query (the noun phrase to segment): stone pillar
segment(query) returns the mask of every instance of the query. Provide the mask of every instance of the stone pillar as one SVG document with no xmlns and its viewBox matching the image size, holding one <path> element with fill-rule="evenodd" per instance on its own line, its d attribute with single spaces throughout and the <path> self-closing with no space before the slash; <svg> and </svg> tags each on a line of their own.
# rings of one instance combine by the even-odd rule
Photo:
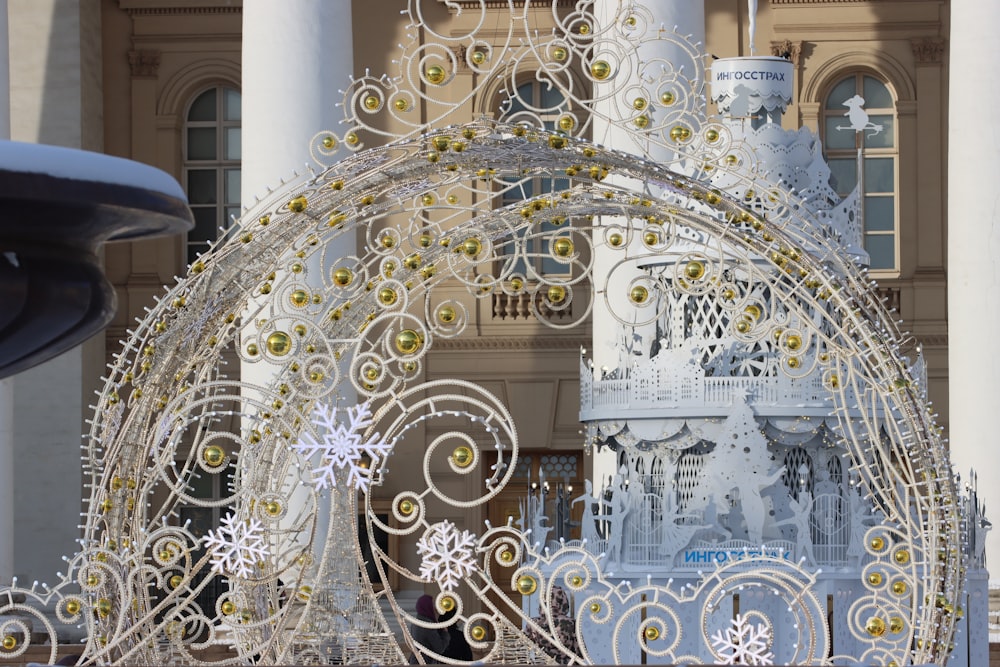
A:
<svg viewBox="0 0 1000 667">
<path fill-rule="evenodd" d="M 308 172 L 307 165 L 312 163 L 309 148 L 312 137 L 323 130 L 338 131 L 342 110 L 334 105 L 343 98 L 338 91 L 348 88 L 353 68 L 352 16 L 350 3 L 325 0 L 245 0 L 243 7 L 242 90 L 242 172 L 241 197 L 243 206 L 252 210 L 256 198 L 266 199 L 268 189 L 278 189 L 283 181 Z M 242 379 L 266 387 L 277 368 L 261 362 L 242 366 Z M 354 236 L 340 236 L 337 247 L 327 247 L 327 255 L 331 260 L 356 253 Z M 323 268 L 316 259 L 308 267 L 308 283 L 318 292 L 323 292 Z M 322 516 L 316 530 L 317 557 L 325 542 L 326 521 Z M 256 225 L 256 217 L 252 216 L 243 224 Z M 279 35 L 282 48 L 271 48 Z"/>
<path fill-rule="evenodd" d="M 0 511 L 13 507 L 12 532 L 0 534 L 0 541 L 11 544 L 13 551 L 13 573 L 23 582 L 35 579 L 53 583 L 57 571 L 66 569 L 61 557 L 76 553 L 83 493 L 80 459 L 81 435 L 89 430 L 84 422 L 92 413 L 90 406 L 105 360 L 103 336 L 96 336 L 73 350 L 6 380 L 9 394 L 7 428 L 0 427 L 0 443 L 10 433 L 13 484 L 2 486 L 13 489 L 13 505 L 4 504 Z M 6 32 L 9 84 L 9 117 L 10 137 L 15 140 L 100 151 L 103 147 L 101 39 L 101 0 L 6 0 Z M 5 403 L 0 392 L 0 406 Z"/>
<path fill-rule="evenodd" d="M 644 4 L 652 14 L 650 29 L 677 33 L 690 36 L 691 41 L 703 46 L 705 42 L 705 9 L 703 0 L 649 0 Z M 620 322 L 609 314 L 602 292 L 595 295 L 592 360 L 599 376 L 601 367 L 613 369 L 619 366 L 621 349 L 625 336 L 632 340 L 632 330 L 625 330 Z M 620 126 L 595 117 L 593 135 L 595 142 L 622 150 L 638 152 L 645 150 L 653 160 L 670 161 L 673 157 L 672 151 L 656 146 L 637 147 L 634 139 Z M 652 40 L 644 43 L 637 49 L 640 63 L 660 59 L 672 62 L 687 62 L 688 58 L 679 53 L 671 42 L 664 40 Z M 623 258 L 621 250 L 605 251 L 603 234 L 599 233 L 595 239 L 596 249 L 593 276 L 607 276 L 612 266 Z M 605 451 L 593 457 L 595 492 L 616 471 L 616 457 Z M 608 290 L 616 295 L 615 302 L 620 304 L 625 301 L 631 279 L 642 272 L 635 266 L 616 272 L 616 278 L 608 281 Z M 622 4 L 615 0 L 597 0 L 594 10 L 601 28 L 618 19 Z M 634 112 L 630 109 L 615 110 L 614 105 L 624 105 L 628 102 L 619 96 L 597 104 L 600 114 L 612 118 L 628 117 Z M 647 350 L 652 341 L 654 327 L 650 325 L 635 330 L 643 339 L 641 343 Z M 625 89 L 621 76 L 637 79 L 634 73 L 620 72 L 610 84 L 619 90 Z M 626 316 L 648 320 L 656 305 L 633 313 Z M 637 239 L 630 247 L 628 253 L 631 258 L 642 252 L 642 242 Z M 614 224 L 614 220 L 604 216 L 603 225 Z M 617 311 L 620 316 L 630 308 L 618 306 Z M 654 124 L 656 116 L 656 100 L 652 100 Z M 694 77 L 694 72 L 685 70 L 685 74 Z"/>
<path fill-rule="evenodd" d="M 1000 301 L 996 297 L 1000 282 L 1000 195 L 996 188 L 995 177 L 988 165 L 1000 159 L 1000 121 L 995 116 L 1000 107 L 1000 88 L 991 84 L 1000 73 L 1000 41 L 996 38 L 995 27 L 1000 20 L 1000 5 L 989 3 L 954 3 L 951 14 L 950 62 L 960 65 L 949 70 L 948 269 L 949 424 L 952 462 L 964 481 L 973 466 L 979 475 L 978 487 L 995 527 L 987 536 L 986 557 L 991 574 L 991 587 L 1000 586 L 1000 466 L 995 465 L 1000 448 L 995 420 L 1000 399 L 1000 388 L 995 381 L 1000 375 L 1000 357 L 993 349 L 993 333 L 1000 329 Z"/>
</svg>

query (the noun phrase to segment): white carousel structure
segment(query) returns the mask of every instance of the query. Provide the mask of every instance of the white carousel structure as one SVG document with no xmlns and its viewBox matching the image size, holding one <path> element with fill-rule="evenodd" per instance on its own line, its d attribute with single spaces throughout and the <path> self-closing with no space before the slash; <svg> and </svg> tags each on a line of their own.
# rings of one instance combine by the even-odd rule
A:
<svg viewBox="0 0 1000 667">
<path fill-rule="evenodd" d="M 981 568 L 982 516 L 976 503 L 960 494 L 908 347 L 859 264 L 857 206 L 833 198 L 815 137 L 769 125 L 789 98 L 784 87 L 734 73 L 784 71 L 780 60 L 742 60 L 712 66 L 722 117 L 704 114 L 705 56 L 685 36 L 664 32 L 641 4 L 616 8 L 551 5 L 556 27 L 536 32 L 527 8 L 511 5 L 508 32 L 474 20 L 467 32 L 420 41 L 419 3 L 410 7 L 412 41 L 403 46 L 396 74 L 354 80 L 344 95 L 346 130 L 315 135 L 316 170 L 292 180 L 244 215 L 237 232 L 195 263 L 137 325 L 106 377 L 83 458 L 91 492 L 80 548 L 54 586 L 14 584 L 0 592 L 0 656 L 12 658 L 47 640 L 55 660 L 60 625 L 83 625 L 85 664 L 310 664 L 403 662 L 415 646 L 409 627 L 423 624 L 386 584 L 395 576 L 408 588 L 436 587 L 435 602 L 486 663 L 983 664 L 960 632 L 968 568 Z M 506 407 L 482 388 L 459 380 L 424 380 L 420 369 L 435 340 L 464 334 L 477 304 L 497 294 L 515 299 L 548 325 L 568 328 L 595 317 L 604 332 L 594 342 L 618 363 L 583 364 L 582 414 L 588 443 L 614 452 L 610 481 L 602 475 L 585 495 L 584 542 L 546 541 L 540 509 L 517 526 L 462 526 L 430 516 L 431 501 L 457 508 L 484 506 L 512 479 L 519 438 Z M 505 83 L 509 117 L 448 126 L 448 115 L 479 91 L 450 92 L 459 67 Z M 230 516 L 203 536 L 180 517 L 181 506 L 227 506 Z M 372 538 L 379 531 L 414 538 L 419 566 L 411 569 Z M 518 77 L 527 71 L 558 93 L 545 108 L 518 97 Z M 585 139 L 599 122 L 619 129 L 640 148 L 626 152 Z M 218 475 L 229 495 L 213 502 L 194 497 L 192 485 Z M 463 424 L 426 444 L 411 437 L 416 426 L 434 421 Z M 422 452 L 422 475 L 393 468 L 393 456 L 404 448 Z M 225 349 L 267 372 L 227 378 Z M 375 510 L 371 495 L 392 481 L 391 521 Z M 451 475 L 484 481 L 468 496 L 443 483 Z M 671 59 L 645 62 L 640 47 L 669 43 Z M 350 233 L 363 240 L 363 252 L 348 257 L 336 249 Z M 573 609 L 571 629 L 548 610 L 566 598 Z M 218 576 L 226 591 L 210 605 L 199 595 Z M 534 258 L 562 267 L 563 271 L 536 272 Z M 393 615 L 404 634 L 393 637 L 385 614 Z M 410 120 L 419 104 L 430 121 Z"/>
</svg>

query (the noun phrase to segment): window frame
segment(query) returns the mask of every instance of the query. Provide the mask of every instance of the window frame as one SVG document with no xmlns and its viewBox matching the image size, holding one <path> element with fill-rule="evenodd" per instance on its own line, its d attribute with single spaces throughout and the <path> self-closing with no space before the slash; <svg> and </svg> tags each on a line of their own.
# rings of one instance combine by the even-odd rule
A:
<svg viewBox="0 0 1000 667">
<path fill-rule="evenodd" d="M 869 160 L 892 160 L 892 190 L 869 191 L 866 187 L 862 192 L 862 245 L 867 250 L 870 237 L 890 237 L 892 241 L 892 257 L 891 266 L 871 266 L 870 271 L 874 274 L 889 277 L 899 276 L 901 262 L 900 233 L 900 171 L 899 118 L 896 106 L 898 98 L 887 78 L 869 70 L 855 70 L 841 73 L 832 78 L 823 95 L 819 107 L 819 126 L 823 143 L 824 158 L 831 167 L 835 160 L 852 160 L 854 164 L 854 182 L 856 186 L 860 178 L 868 179 L 863 170 L 859 173 L 857 164 L 859 147 L 863 166 Z M 854 83 L 854 94 L 864 97 L 865 78 L 870 79 L 885 89 L 890 99 L 891 106 L 868 107 L 866 102 L 865 111 L 875 123 L 878 116 L 892 116 L 891 143 L 888 147 L 868 145 L 871 132 L 855 132 L 853 147 L 830 147 L 831 143 L 828 128 L 831 121 L 847 124 L 845 107 L 838 105 L 831 106 L 830 98 L 841 85 L 853 77 Z M 869 202 L 891 198 L 893 205 L 891 226 L 883 229 L 871 229 L 868 223 L 867 206 Z M 849 195 L 851 191 L 839 186 L 834 188 L 841 197 Z"/>
</svg>

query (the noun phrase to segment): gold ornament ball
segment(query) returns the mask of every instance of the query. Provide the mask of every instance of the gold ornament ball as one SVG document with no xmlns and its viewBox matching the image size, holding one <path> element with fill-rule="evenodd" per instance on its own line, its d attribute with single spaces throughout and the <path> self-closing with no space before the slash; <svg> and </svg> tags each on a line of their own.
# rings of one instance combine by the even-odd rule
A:
<svg viewBox="0 0 1000 667">
<path fill-rule="evenodd" d="M 401 112 L 406 111 L 409 107 L 407 100 L 403 98 L 397 98 L 394 102 L 394 106 L 397 110 Z"/>
<path fill-rule="evenodd" d="M 6 635 L 2 641 L 2 645 L 4 649 L 9 651 L 14 649 L 16 647 L 17 643 L 16 639 L 11 635 Z"/>
<path fill-rule="evenodd" d="M 470 257 L 474 257 L 480 253 L 482 249 L 482 245 L 479 239 L 474 237 L 470 237 L 463 242 L 462 249 L 465 254 Z"/>
<path fill-rule="evenodd" d="M 629 297 L 632 302 L 637 304 L 641 304 L 647 301 L 649 294 L 648 289 L 641 285 L 635 285 L 630 291 Z"/>
<path fill-rule="evenodd" d="M 880 537 L 875 537 L 871 540 L 870 545 L 871 549 L 875 551 L 880 551 L 885 548 L 885 542 L 884 538 Z"/>
<path fill-rule="evenodd" d="M 402 364 L 402 368 L 405 372 L 410 373 L 414 372 L 417 368 L 417 364 L 412 361 L 407 361 Z"/>
<path fill-rule="evenodd" d="M 439 600 L 438 605 L 439 610 L 446 613 L 454 609 L 456 605 L 456 602 L 454 598 L 450 596 L 444 596 Z"/>
<path fill-rule="evenodd" d="M 353 281 L 353 272 L 349 269 L 344 267 L 336 268 L 333 274 L 333 279 L 335 284 L 340 287 L 345 287 L 350 285 Z"/>
<path fill-rule="evenodd" d="M 574 588 L 578 588 L 583 585 L 584 581 L 582 577 L 578 575 L 573 575 L 570 580 L 570 585 Z"/>
<path fill-rule="evenodd" d="M 412 514 L 415 508 L 415 506 L 413 502 L 407 499 L 405 499 L 399 502 L 398 508 L 400 513 L 404 516 L 408 516 Z"/>
<path fill-rule="evenodd" d="M 461 468 L 465 468 L 472 464 L 474 457 L 473 451 L 468 447 L 463 445 L 456 448 L 455 449 L 452 454 L 452 459 L 457 466 Z"/>
<path fill-rule="evenodd" d="M 645 115 L 641 115 L 634 119 L 635 126 L 639 129 L 644 129 L 648 127 L 650 120 L 649 116 Z"/>
<path fill-rule="evenodd" d="M 443 306 L 437 310 L 437 316 L 439 321 L 445 324 L 448 324 L 454 321 L 456 317 L 456 312 L 452 306 Z"/>
<path fill-rule="evenodd" d="M 691 135 L 690 129 L 684 126 L 675 126 L 670 130 L 669 135 L 674 142 L 681 142 L 687 140 Z"/>
<path fill-rule="evenodd" d="M 591 66 L 591 75 L 597 80 L 602 81 L 607 79 L 611 74 L 611 67 L 609 63 L 603 60 L 597 60 Z"/>
<path fill-rule="evenodd" d="M 175 589 L 179 587 L 183 581 L 183 577 L 180 574 L 171 576 L 169 580 L 169 584 L 170 588 Z"/>
<path fill-rule="evenodd" d="M 554 304 L 558 304 L 564 301 L 567 295 L 566 290 L 562 285 L 552 285 L 547 291 L 547 296 L 549 301 Z"/>
<path fill-rule="evenodd" d="M 675 94 L 671 91 L 664 91 L 660 96 L 660 102 L 665 105 L 668 106 L 672 105 L 675 101 Z"/>
<path fill-rule="evenodd" d="M 275 356 L 280 357 L 288 354 L 292 347 L 292 339 L 286 332 L 280 331 L 276 331 L 268 336 L 266 343 L 267 348 L 269 353 Z"/>
<path fill-rule="evenodd" d="M 581 23 L 578 28 L 579 34 L 583 35 L 587 35 L 591 32 L 591 28 L 589 24 L 585 23 Z"/>
<path fill-rule="evenodd" d="M 415 331 L 411 329 L 404 329 L 398 333 L 395 339 L 395 345 L 397 350 L 402 354 L 409 355 L 416 353 L 420 348 L 423 342 L 422 337 Z"/>
<path fill-rule="evenodd" d="M 507 563 L 511 563 L 514 559 L 514 553 L 509 549 L 505 549 L 499 553 L 499 557 L 502 562 Z"/>
<path fill-rule="evenodd" d="M 446 75 L 444 68 L 438 65 L 431 65 L 425 69 L 425 77 L 428 82 L 435 85 L 440 85 L 445 81 Z"/>
<path fill-rule="evenodd" d="M 910 555 L 907 549 L 898 549 L 894 555 L 894 559 L 897 563 L 902 564 L 907 564 L 910 560 Z"/>
<path fill-rule="evenodd" d="M 865 629 L 869 634 L 875 637 L 880 637 L 885 633 L 886 625 L 882 619 L 877 617 L 872 617 L 866 622 Z"/>
<path fill-rule="evenodd" d="M 566 60 L 568 56 L 568 51 L 563 47 L 557 47 L 552 50 L 551 54 L 553 59 L 558 62 L 562 62 Z"/>
<path fill-rule="evenodd" d="M 221 604 L 221 610 L 224 615 L 229 615 L 233 614 L 236 610 L 236 606 L 231 600 L 227 600 Z"/>
<path fill-rule="evenodd" d="M 422 257 L 418 254 L 415 253 L 406 257 L 403 262 L 404 266 L 408 269 L 412 270 L 416 270 L 421 265 L 422 261 Z"/>
<path fill-rule="evenodd" d="M 648 641 L 653 641 L 659 638 L 660 633 L 657 627 L 651 626 L 647 626 L 644 632 L 644 638 Z"/>
<path fill-rule="evenodd" d="M 479 625 L 476 625 L 471 628 L 469 632 L 473 640 L 478 641 L 482 641 L 486 636 L 486 629 Z"/>
<path fill-rule="evenodd" d="M 380 377 L 381 373 L 380 368 L 372 366 L 365 369 L 364 374 L 365 378 L 370 381 L 375 381 Z"/>
<path fill-rule="evenodd" d="M 379 290 L 378 298 L 380 303 L 386 306 L 393 305 L 399 299 L 396 291 L 387 287 Z"/>
<path fill-rule="evenodd" d="M 74 599 L 70 599 L 66 601 L 64 608 L 67 614 L 72 616 L 77 614 L 80 610 L 80 604 L 78 600 Z"/>
<path fill-rule="evenodd" d="M 686 276 L 692 280 L 699 280 L 705 275 L 705 267 L 703 262 L 697 260 L 693 260 L 686 263 L 684 271 Z"/>
<path fill-rule="evenodd" d="M 790 357 L 787 361 L 788 367 L 794 369 L 801 367 L 801 361 L 799 357 Z"/>
<path fill-rule="evenodd" d="M 533 576 L 527 575 L 523 575 L 516 580 L 516 591 L 523 595 L 532 595 L 537 589 L 537 581 Z"/>
<path fill-rule="evenodd" d="M 903 581 L 899 580 L 892 583 L 892 589 L 893 593 L 900 596 L 906 594 L 908 590 L 908 585 Z"/>
<path fill-rule="evenodd" d="M 288 208 L 293 212 L 299 213 L 307 209 L 308 202 L 306 197 L 301 195 L 290 200 L 288 204 Z"/>
<path fill-rule="evenodd" d="M 203 452 L 203 459 L 208 466 L 213 468 L 222 465 L 225 459 L 225 452 L 220 446 L 213 445 L 205 448 Z"/>
<path fill-rule="evenodd" d="M 425 193 L 421 198 L 421 203 L 425 206 L 430 206 L 436 203 L 436 197 L 431 193 Z"/>
<path fill-rule="evenodd" d="M 801 348 L 802 342 L 802 337 L 796 334 L 790 334 L 786 340 L 786 345 L 790 350 L 795 351 Z"/>
<path fill-rule="evenodd" d="M 659 240 L 659 235 L 655 232 L 649 231 L 644 233 L 643 240 L 644 244 L 648 246 L 652 246 L 656 244 Z"/>
<path fill-rule="evenodd" d="M 589 607 L 591 613 L 595 614 L 600 612 L 601 610 L 601 605 L 597 602 L 593 602 Z"/>
<path fill-rule="evenodd" d="M 565 115 L 558 118 L 558 127 L 562 130 L 567 132 L 572 131 L 576 124 L 575 119 L 571 116 Z"/>
<path fill-rule="evenodd" d="M 96 608 L 98 612 L 101 616 L 106 616 L 111 613 L 112 608 L 112 604 L 110 599 L 106 598 L 100 598 L 96 604 Z"/>
<path fill-rule="evenodd" d="M 432 143 L 436 150 L 443 152 L 448 150 L 451 141 L 450 137 L 442 135 L 432 138 Z"/>
<path fill-rule="evenodd" d="M 380 102 L 378 98 L 374 95 L 370 95 L 364 98 L 364 105 L 366 109 L 371 110 L 375 110 L 379 108 Z"/>
<path fill-rule="evenodd" d="M 388 249 L 394 247 L 396 243 L 394 238 L 391 234 L 386 234 L 381 237 L 380 241 L 382 246 Z"/>
<path fill-rule="evenodd" d="M 567 147 L 567 142 L 564 136 L 558 135 L 553 135 L 549 137 L 548 142 L 549 146 L 554 149 L 561 149 Z"/>
<path fill-rule="evenodd" d="M 614 232 L 609 237 L 609 244 L 613 247 L 620 247 L 624 241 L 623 237 L 620 233 Z"/>
<path fill-rule="evenodd" d="M 510 280 L 510 285 L 511 289 L 517 292 L 523 289 L 524 284 L 523 280 L 519 277 L 515 277 Z"/>
<path fill-rule="evenodd" d="M 888 627 L 891 633 L 898 634 L 904 629 L 905 625 L 904 620 L 900 617 L 894 616 L 890 618 Z"/>
<path fill-rule="evenodd" d="M 309 303 L 309 294 L 303 290 L 295 290 L 290 295 L 290 301 L 293 306 L 299 308 L 303 307 Z"/>
<path fill-rule="evenodd" d="M 881 585 L 883 581 L 883 577 L 881 573 L 873 572 L 869 574 L 867 579 L 869 584 L 873 586 L 877 586 Z"/>
<path fill-rule="evenodd" d="M 267 515 L 273 517 L 280 516 L 282 508 L 280 503 L 276 500 L 272 500 L 265 503 L 264 509 Z"/>
<path fill-rule="evenodd" d="M 719 138 L 719 132 L 714 129 L 708 129 L 705 134 L 705 138 L 708 143 L 712 143 L 716 142 Z"/>
<path fill-rule="evenodd" d="M 337 142 L 333 136 L 328 135 L 323 137 L 322 141 L 322 145 L 327 149 L 331 149 L 335 147 Z"/>
<path fill-rule="evenodd" d="M 646 99 L 641 97 L 638 97 L 633 100 L 632 105 L 635 110 L 640 111 L 644 110 L 647 107 L 648 103 Z"/>
<path fill-rule="evenodd" d="M 485 63 L 487 59 L 486 53 L 480 50 L 476 50 L 472 52 L 471 57 L 472 62 L 477 65 L 481 65 Z"/>
<path fill-rule="evenodd" d="M 742 334 L 748 334 L 752 328 L 752 321 L 748 318 L 746 316 L 742 316 L 737 322 L 735 326 L 737 331 Z"/>
<path fill-rule="evenodd" d="M 574 252 L 574 245 L 571 239 L 564 237 L 559 237 L 553 243 L 553 252 L 560 257 L 568 257 Z"/>
</svg>

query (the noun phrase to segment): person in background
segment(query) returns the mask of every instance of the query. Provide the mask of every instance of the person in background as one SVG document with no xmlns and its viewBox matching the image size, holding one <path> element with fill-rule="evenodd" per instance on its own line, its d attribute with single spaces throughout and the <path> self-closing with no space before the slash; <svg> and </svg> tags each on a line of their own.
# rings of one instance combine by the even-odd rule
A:
<svg viewBox="0 0 1000 667">
<path fill-rule="evenodd" d="M 470 646 L 465 638 L 464 632 L 457 622 L 448 626 L 447 630 L 450 636 L 449 644 L 443 653 L 444 656 L 452 659 L 470 662 L 474 659 L 472 651 Z M 449 622 L 455 615 L 457 610 L 453 609 L 440 616 L 440 622 Z"/>
<path fill-rule="evenodd" d="M 447 628 L 428 628 L 413 622 L 410 627 L 410 633 L 415 645 L 415 650 L 409 660 L 409 664 L 418 664 L 419 662 L 416 652 L 421 647 L 439 655 L 443 655 L 450 642 L 451 637 Z M 418 598 L 415 608 L 417 615 L 417 620 L 427 623 L 437 623 L 438 619 L 432 596 L 425 594 Z M 421 650 L 421 655 L 427 661 L 433 663 L 437 661 L 432 657 L 427 657 Z"/>
</svg>

